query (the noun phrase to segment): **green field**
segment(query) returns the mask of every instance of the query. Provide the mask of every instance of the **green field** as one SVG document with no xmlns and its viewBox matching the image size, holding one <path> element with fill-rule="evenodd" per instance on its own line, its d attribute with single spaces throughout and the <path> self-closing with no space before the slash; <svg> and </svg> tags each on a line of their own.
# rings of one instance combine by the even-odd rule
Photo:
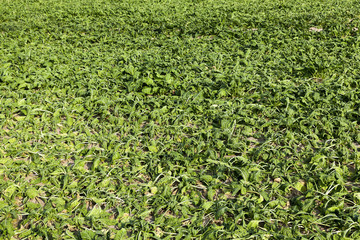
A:
<svg viewBox="0 0 360 240">
<path fill-rule="evenodd" d="M 354 0 L 180 0 L 0 0 L 0 239 L 290 239 L 360 239 L 360 0 Z"/>
</svg>

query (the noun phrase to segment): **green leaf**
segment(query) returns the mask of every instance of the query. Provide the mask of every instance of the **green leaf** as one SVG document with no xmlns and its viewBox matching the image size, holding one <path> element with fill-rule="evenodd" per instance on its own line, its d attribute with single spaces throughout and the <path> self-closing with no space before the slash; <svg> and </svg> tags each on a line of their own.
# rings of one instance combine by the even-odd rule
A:
<svg viewBox="0 0 360 240">
<path fill-rule="evenodd" d="M 241 132 L 246 136 L 251 136 L 253 132 L 253 129 L 251 127 L 245 126 L 243 131 Z"/>
<path fill-rule="evenodd" d="M 143 82 L 144 80 L 144 84 L 145 83 L 150 86 L 154 85 L 154 83 L 153 79 L 149 78 L 144 78 Z"/>
<path fill-rule="evenodd" d="M 115 240 L 124 240 L 129 238 L 129 237 L 127 233 L 126 228 L 125 230 L 124 228 L 116 232 L 114 239 Z"/>
<path fill-rule="evenodd" d="M 207 201 L 202 204 L 202 207 L 204 210 L 208 210 L 210 207 L 211 209 L 211 207 L 214 203 L 211 201 Z"/>
<path fill-rule="evenodd" d="M 39 195 L 38 191 L 34 188 L 30 187 L 32 188 L 30 188 L 26 190 L 26 194 L 29 198 L 33 199 L 37 197 Z"/>
<path fill-rule="evenodd" d="M 261 221 L 259 220 L 252 220 L 248 223 L 247 228 L 250 229 L 257 229 L 259 224 Z"/>
<path fill-rule="evenodd" d="M 104 216 L 104 211 L 99 207 L 95 206 L 87 215 L 87 217 L 89 217 L 100 218 L 103 214 Z"/>
<path fill-rule="evenodd" d="M 201 175 L 200 178 L 201 180 L 207 182 L 211 182 L 213 180 L 212 176 L 208 175 Z"/>
<path fill-rule="evenodd" d="M 152 194 L 156 194 L 158 190 L 158 188 L 154 186 L 155 187 L 150 187 L 150 190 Z"/>
<path fill-rule="evenodd" d="M 295 184 L 294 188 L 301 192 L 305 192 L 307 190 L 306 186 L 306 182 L 302 180 L 300 180 Z"/>
<path fill-rule="evenodd" d="M 39 203 L 27 202 L 26 205 L 27 208 L 32 209 L 37 209 L 41 207 L 41 205 Z"/>
<path fill-rule="evenodd" d="M 154 153 L 158 152 L 158 150 L 156 146 L 155 145 L 151 145 L 149 146 L 148 147 L 149 151 L 153 152 Z"/>
<path fill-rule="evenodd" d="M 6 197 L 11 197 L 15 192 L 18 188 L 16 185 L 9 185 L 11 186 L 7 187 L 3 193 Z"/>
<path fill-rule="evenodd" d="M 8 206 L 7 202 L 5 201 L 1 201 L 0 199 L 0 209 L 2 209 L 7 206 Z"/>
<path fill-rule="evenodd" d="M 146 87 L 142 89 L 142 92 L 146 94 L 151 94 L 152 92 L 152 88 L 150 87 Z"/>
<path fill-rule="evenodd" d="M 228 208 L 226 207 L 221 207 L 216 211 L 215 216 L 215 218 L 218 219 L 223 216 Z"/>
<path fill-rule="evenodd" d="M 94 239 L 96 235 L 97 235 L 95 231 L 91 230 L 83 230 L 80 232 L 81 238 L 81 239 L 86 240 L 90 240 Z"/>
<path fill-rule="evenodd" d="M 60 211 L 64 209 L 66 202 L 62 197 L 55 197 L 51 199 L 51 201 L 58 210 Z"/>
</svg>

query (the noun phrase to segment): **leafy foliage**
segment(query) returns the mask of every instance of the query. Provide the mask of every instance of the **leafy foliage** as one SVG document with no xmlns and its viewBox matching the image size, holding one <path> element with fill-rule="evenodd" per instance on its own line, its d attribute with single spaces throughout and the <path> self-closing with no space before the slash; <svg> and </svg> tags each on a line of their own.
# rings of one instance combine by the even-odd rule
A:
<svg viewBox="0 0 360 240">
<path fill-rule="evenodd" d="M 6 238 L 93 239 L 316 239 L 356 239 L 360 237 L 359 213 L 360 203 L 359 167 L 360 149 L 360 87 L 360 12 L 357 1 L 269 1 L 223 1 L 87 0 L 11 1 L 1 0 L 0 23 L 0 234 Z"/>
</svg>

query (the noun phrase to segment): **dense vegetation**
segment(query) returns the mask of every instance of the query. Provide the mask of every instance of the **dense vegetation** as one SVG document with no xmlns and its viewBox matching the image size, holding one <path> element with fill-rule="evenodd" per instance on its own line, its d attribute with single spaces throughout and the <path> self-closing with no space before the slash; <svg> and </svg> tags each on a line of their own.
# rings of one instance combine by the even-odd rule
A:
<svg viewBox="0 0 360 240">
<path fill-rule="evenodd" d="M 180 0 L 155 1 L 151 0 L 0 0 L 0 236 L 11 239 L 233 239 L 360 239 L 360 185 L 359 181 L 360 139 L 360 14 L 359 1 L 261 0 Z"/>
</svg>

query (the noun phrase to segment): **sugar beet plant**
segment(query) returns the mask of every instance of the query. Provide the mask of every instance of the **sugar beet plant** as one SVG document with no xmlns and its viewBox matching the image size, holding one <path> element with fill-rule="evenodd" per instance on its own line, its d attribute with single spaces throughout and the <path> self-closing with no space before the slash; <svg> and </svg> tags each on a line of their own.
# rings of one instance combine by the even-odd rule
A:
<svg viewBox="0 0 360 240">
<path fill-rule="evenodd" d="M 359 182 L 360 134 L 360 14 L 359 1 L 261 0 L 174 1 L 132 0 L 0 0 L 0 236 L 7 239 L 360 239 L 360 186 Z"/>
</svg>

